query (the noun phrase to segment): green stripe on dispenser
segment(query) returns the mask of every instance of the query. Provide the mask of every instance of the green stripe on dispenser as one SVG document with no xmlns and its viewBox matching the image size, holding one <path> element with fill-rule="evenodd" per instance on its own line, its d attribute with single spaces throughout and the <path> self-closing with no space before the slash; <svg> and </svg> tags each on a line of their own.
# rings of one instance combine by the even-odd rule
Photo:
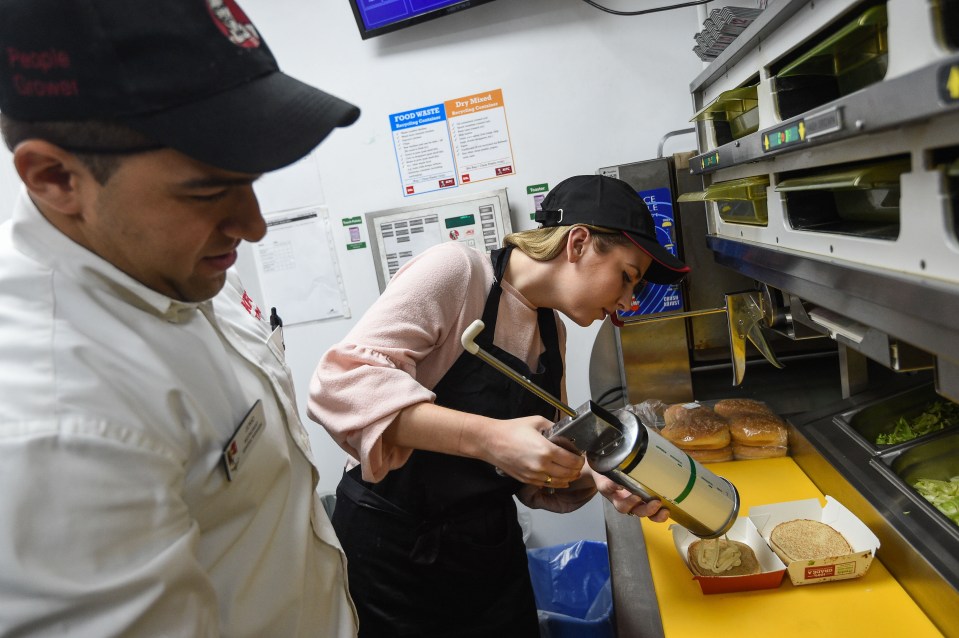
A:
<svg viewBox="0 0 959 638">
<path fill-rule="evenodd" d="M 688 454 L 686 455 L 690 462 L 690 472 L 689 479 L 684 489 L 673 501 L 675 503 L 680 503 L 689 495 L 693 488 L 696 481 L 697 474 L 696 473 L 696 462 Z"/>
</svg>

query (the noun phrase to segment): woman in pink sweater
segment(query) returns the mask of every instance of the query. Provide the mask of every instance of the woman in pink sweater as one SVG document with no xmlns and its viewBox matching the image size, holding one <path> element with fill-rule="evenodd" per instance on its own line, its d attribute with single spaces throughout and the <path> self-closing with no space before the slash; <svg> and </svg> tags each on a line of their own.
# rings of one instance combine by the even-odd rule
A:
<svg viewBox="0 0 959 638">
<path fill-rule="evenodd" d="M 558 418 L 555 408 L 462 348 L 460 336 L 473 321 L 482 317 L 486 328 L 476 339 L 479 346 L 553 395 L 563 397 L 565 333 L 557 311 L 583 327 L 630 307 L 633 290 L 644 282 L 674 283 L 689 269 L 658 244 L 651 215 L 640 197 L 625 181 L 585 174 L 564 180 L 549 193 L 536 217 L 544 227 L 507 236 L 505 247 L 489 255 L 455 243 L 437 245 L 405 265 L 346 338 L 323 355 L 311 383 L 309 412 L 352 457 L 338 488 L 333 523 L 348 558 L 350 589 L 360 617 L 360 636 L 539 636 L 538 622 L 513 495 L 530 507 L 565 513 L 581 506 L 599 490 L 620 511 L 664 522 L 668 515 L 657 500 L 647 503 L 584 465 L 584 458 L 551 443 L 542 434 Z"/>
</svg>

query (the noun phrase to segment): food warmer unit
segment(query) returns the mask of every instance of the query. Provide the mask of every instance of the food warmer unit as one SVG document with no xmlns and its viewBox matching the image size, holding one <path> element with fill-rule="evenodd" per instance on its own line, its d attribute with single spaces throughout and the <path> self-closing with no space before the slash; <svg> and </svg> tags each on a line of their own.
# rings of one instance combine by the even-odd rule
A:
<svg viewBox="0 0 959 638">
<path fill-rule="evenodd" d="M 598 335 L 590 365 L 591 394 L 621 405 L 656 398 L 673 401 L 743 396 L 765 400 L 790 424 L 790 457 L 823 494 L 833 495 L 866 523 L 882 542 L 876 557 L 941 633 L 959 637 L 959 528 L 911 487 L 918 478 L 946 479 L 959 475 L 959 429 L 928 434 L 903 443 L 879 444 L 876 438 L 900 417 L 911 418 L 937 402 L 959 402 L 959 0 L 781 0 L 774 2 L 690 84 L 698 150 L 672 158 L 679 201 L 675 240 L 693 272 L 684 286 L 684 312 L 664 313 L 686 329 L 678 331 L 685 355 L 663 367 L 671 377 L 664 383 L 650 361 L 662 354 L 645 345 L 665 321 L 636 322 L 620 329 L 605 324 Z M 645 552 L 637 549 L 644 534 L 607 505 L 607 527 L 620 636 L 663 636 Z M 732 314 L 705 312 L 723 308 L 728 293 L 745 291 L 761 310 L 761 332 L 773 358 L 736 345 Z M 649 396 L 649 388 L 671 388 L 671 396 Z M 619 172 L 629 182 L 628 166 Z"/>
</svg>

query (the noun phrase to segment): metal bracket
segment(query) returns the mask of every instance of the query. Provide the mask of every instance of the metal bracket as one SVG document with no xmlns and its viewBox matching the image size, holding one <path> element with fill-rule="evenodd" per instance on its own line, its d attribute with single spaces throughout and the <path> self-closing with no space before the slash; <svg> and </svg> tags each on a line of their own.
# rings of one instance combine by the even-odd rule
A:
<svg viewBox="0 0 959 638">
<path fill-rule="evenodd" d="M 768 323 L 764 317 L 764 312 L 761 291 L 747 291 L 736 293 L 725 294 L 726 303 L 724 307 L 642 317 L 629 317 L 622 320 L 625 326 L 658 321 L 723 313 L 727 315 L 733 372 L 733 385 L 737 386 L 742 383 L 745 373 L 745 343 L 747 339 L 752 342 L 768 361 L 776 367 L 781 369 L 785 366 L 779 361 L 769 345 L 762 330 L 763 322 Z"/>
</svg>

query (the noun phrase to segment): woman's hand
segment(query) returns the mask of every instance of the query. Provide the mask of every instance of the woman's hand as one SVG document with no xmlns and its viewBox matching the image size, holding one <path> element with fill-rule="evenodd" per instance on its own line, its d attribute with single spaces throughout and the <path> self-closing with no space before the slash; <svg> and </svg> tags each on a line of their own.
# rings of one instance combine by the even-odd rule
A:
<svg viewBox="0 0 959 638">
<path fill-rule="evenodd" d="M 597 489 L 589 468 L 585 468 L 580 477 L 566 488 L 545 488 L 529 485 L 523 487 L 515 494 L 521 503 L 532 509 L 543 509 L 557 513 L 566 513 L 571 512 L 579 508 L 591 499 L 596 494 Z"/>
<path fill-rule="evenodd" d="M 622 513 L 638 517 L 646 517 L 655 522 L 665 522 L 668 518 L 669 514 L 668 510 L 662 507 L 662 503 L 657 500 L 646 502 L 641 497 L 637 496 L 605 476 L 599 473 L 589 469 L 597 488 L 600 493 L 612 503 L 616 510 Z"/>
<path fill-rule="evenodd" d="M 543 434 L 554 424 L 540 415 L 506 420 L 490 420 L 483 446 L 483 459 L 492 464 L 508 475 L 531 486 L 553 488 L 567 488 L 578 479 L 585 462 L 584 458 L 549 441 Z"/>
</svg>

